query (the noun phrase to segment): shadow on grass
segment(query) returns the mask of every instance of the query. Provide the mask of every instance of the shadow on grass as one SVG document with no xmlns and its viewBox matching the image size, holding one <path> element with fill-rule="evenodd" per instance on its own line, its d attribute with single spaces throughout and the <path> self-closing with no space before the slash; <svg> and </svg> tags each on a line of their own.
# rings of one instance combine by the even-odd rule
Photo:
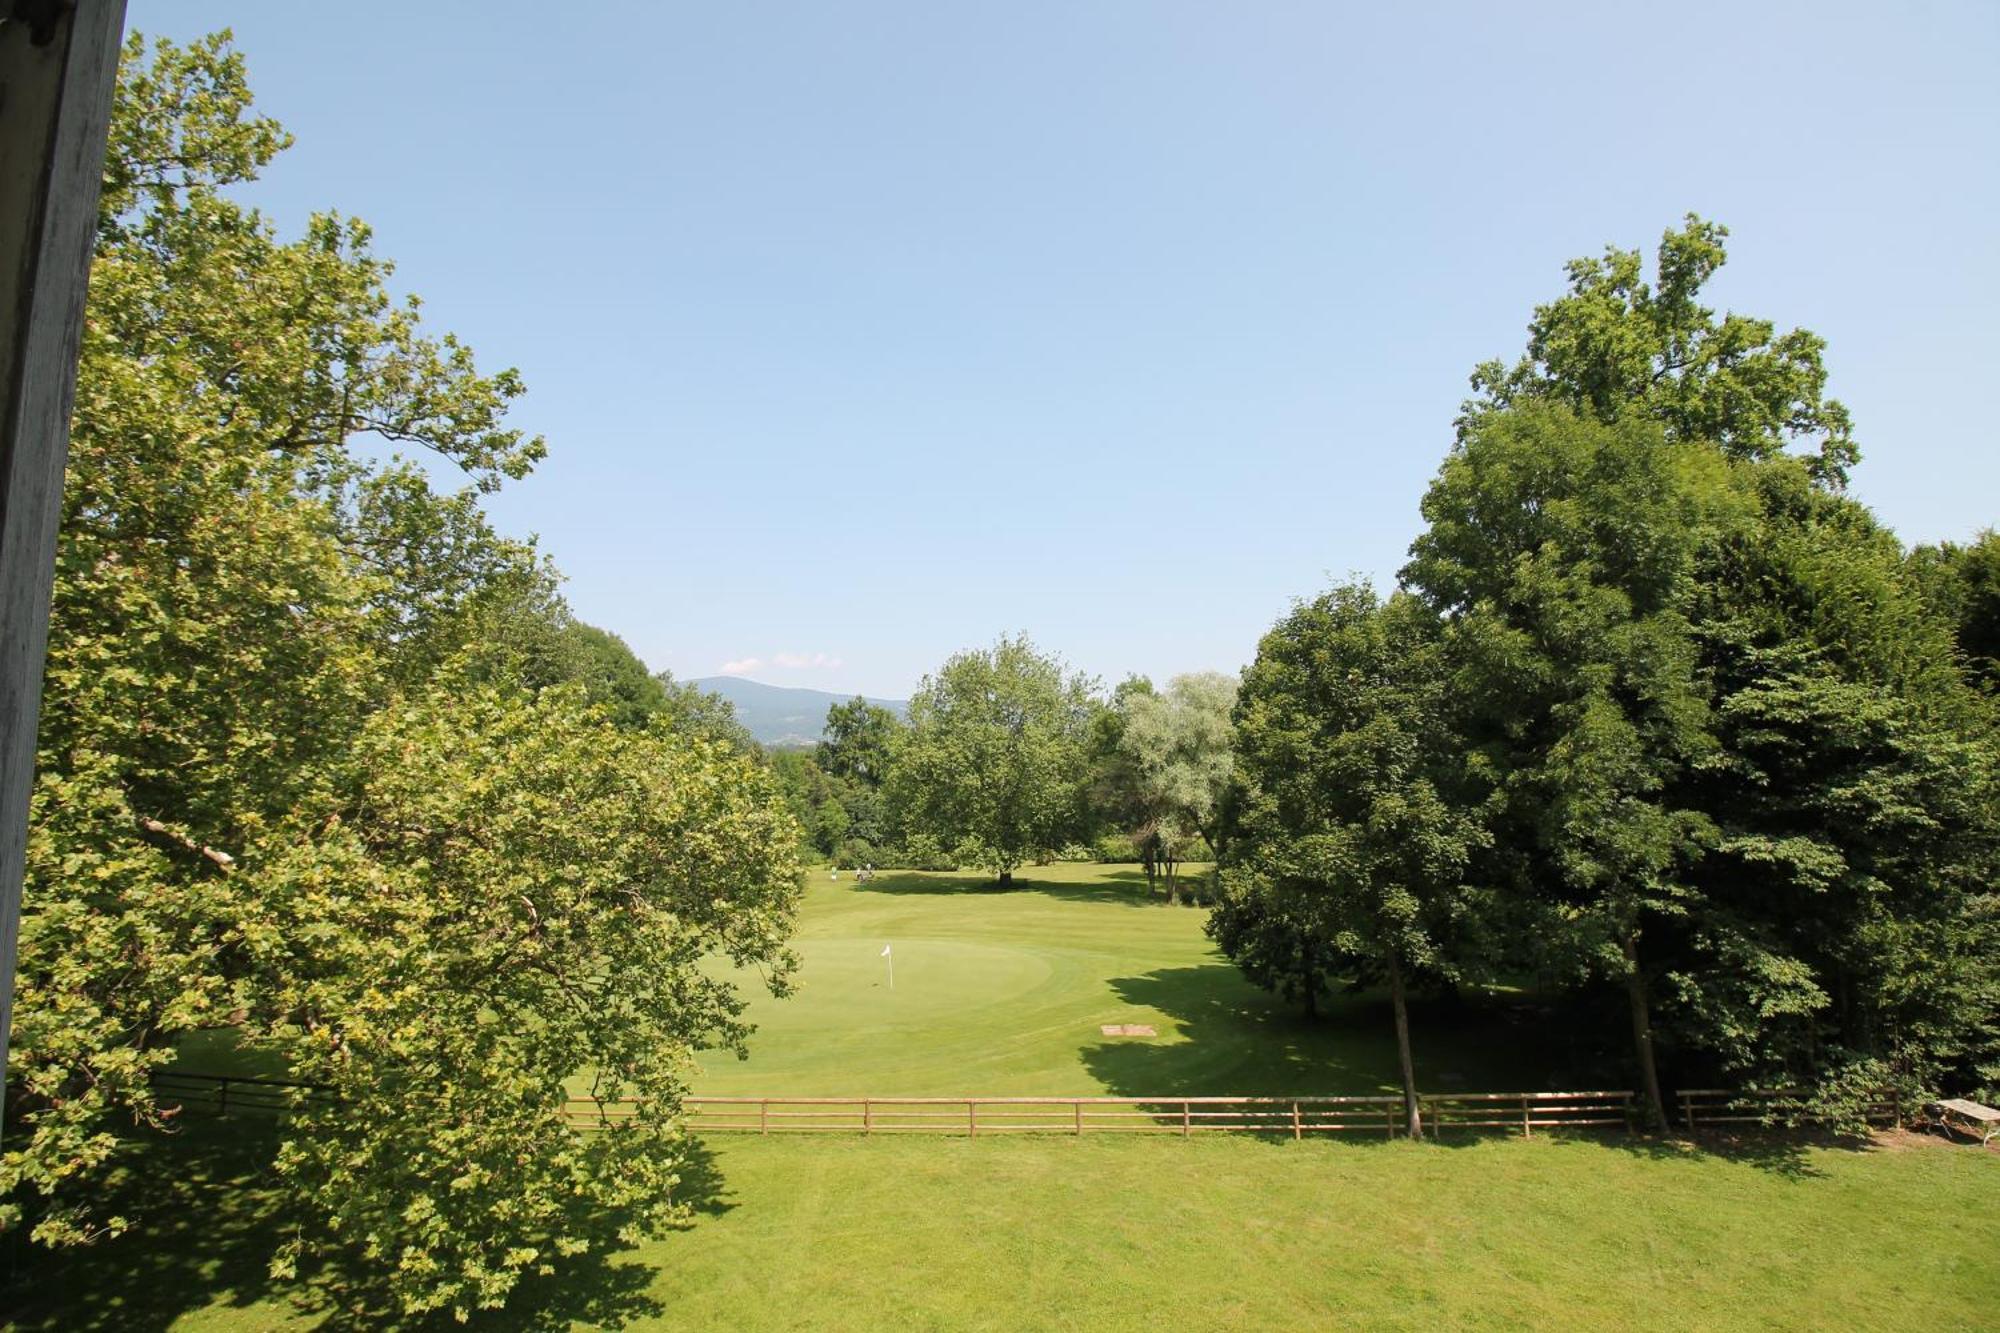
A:
<svg viewBox="0 0 2000 1333">
<path fill-rule="evenodd" d="M 1391 1095 L 1401 1091 L 1392 1012 L 1386 997 L 1365 992 L 1340 995 L 1314 1016 L 1250 986 L 1232 964 L 1219 964 L 1158 970 L 1112 981 L 1112 989 L 1125 1003 L 1166 1014 L 1178 1029 L 1181 1040 L 1106 1040 L 1082 1051 L 1085 1066 L 1113 1095 L 1163 1098 L 1159 1111 L 1170 1118 L 1179 1111 L 1165 1100 L 1183 1096 Z M 1564 1005 L 1512 992 L 1414 997 L 1409 1008 L 1419 1087 L 1432 1094 L 1617 1089 L 1633 1085 L 1619 1052 L 1580 1035 L 1589 1031 Z M 1867 1150 L 1868 1142 L 1834 1135 L 1771 1130 L 1682 1136 L 1580 1128 L 1553 1131 L 1661 1161 L 1716 1157 L 1796 1179 L 1822 1175 L 1810 1158 L 1816 1149 Z M 1434 1143 L 1447 1148 L 1469 1147 L 1508 1130 L 1447 1126 Z M 1333 1134 L 1343 1142 L 1384 1143 L 1391 1138 L 1385 1130 Z M 1240 1135 L 1276 1144 L 1293 1140 L 1288 1128 Z"/>
<path fill-rule="evenodd" d="M 1113 903 L 1134 907 L 1170 907 L 1163 891 L 1149 892 L 1144 872 L 1139 869 L 1104 872 L 1082 882 L 1036 877 L 1034 866 L 1015 871 L 1013 881 L 1003 889 L 991 875 L 983 872 L 882 872 L 873 880 L 852 885 L 855 892 L 895 895 L 939 895 L 1034 894 L 1074 902 Z M 1177 910 L 1190 910 L 1185 902 Z"/>
<path fill-rule="evenodd" d="M 104 1212 L 121 1212 L 134 1222 L 127 1234 L 78 1250 L 50 1252 L 11 1235 L 0 1277 L 0 1309 L 22 1333 L 102 1333 L 165 1330 L 185 1315 L 218 1307 L 241 1311 L 269 1305 L 322 1330 L 457 1328 L 449 1314 L 398 1318 L 385 1290 L 366 1273 L 330 1265 L 297 1282 L 274 1282 L 266 1266 L 284 1237 L 285 1219 L 269 1166 L 279 1136 L 272 1119 L 234 1117 L 189 1122 L 180 1133 L 144 1146 L 104 1200 Z M 649 1292 L 657 1272 L 608 1246 L 565 1261 L 554 1275 L 523 1280 L 503 1311 L 478 1315 L 479 1327 L 540 1333 L 586 1323 L 612 1328 L 667 1312 Z M 678 1193 L 698 1218 L 718 1216 L 731 1208 L 711 1152 L 696 1142 L 682 1168 Z"/>
</svg>

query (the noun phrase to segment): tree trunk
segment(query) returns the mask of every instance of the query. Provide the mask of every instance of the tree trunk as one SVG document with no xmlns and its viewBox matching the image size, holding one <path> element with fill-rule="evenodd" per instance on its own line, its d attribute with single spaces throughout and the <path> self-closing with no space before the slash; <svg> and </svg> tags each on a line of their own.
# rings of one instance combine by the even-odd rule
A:
<svg viewBox="0 0 2000 1333">
<path fill-rule="evenodd" d="M 1309 966 L 1304 973 L 1304 1006 L 1307 1017 L 1314 1020 L 1318 1018 L 1317 992 L 1318 984 L 1318 975 Z"/>
<path fill-rule="evenodd" d="M 1646 986 L 1639 962 L 1636 928 L 1624 932 L 1621 944 L 1627 966 L 1626 983 L 1636 1056 L 1639 1065 L 1648 1126 L 1656 1130 L 1666 1128 L 1666 1116 L 1655 1057 L 1653 1035 L 1651 1030 Z"/>
<path fill-rule="evenodd" d="M 1012 888 L 1012 870 L 1000 870 L 998 877 L 998 887 L 1003 890 Z"/>
<path fill-rule="evenodd" d="M 1422 1135 L 1409 1030 L 1405 989 L 1399 955 L 1393 948 L 1388 953 L 1388 967 L 1405 1103 L 1406 1131 L 1411 1139 L 1421 1139 Z"/>
<path fill-rule="evenodd" d="M 1165 875 L 1170 905 L 1179 906 L 1177 871 L 1177 861 L 1168 857 L 1165 861 Z"/>
</svg>

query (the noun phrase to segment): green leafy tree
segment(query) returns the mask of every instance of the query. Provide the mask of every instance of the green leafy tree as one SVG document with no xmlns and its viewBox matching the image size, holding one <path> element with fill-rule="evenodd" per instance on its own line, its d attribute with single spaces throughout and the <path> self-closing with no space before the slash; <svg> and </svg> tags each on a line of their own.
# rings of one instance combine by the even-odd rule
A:
<svg viewBox="0 0 2000 1333">
<path fill-rule="evenodd" d="M 767 775 L 750 756 L 663 730 L 611 729 L 573 689 L 547 691 L 532 700 L 446 679 L 369 719 L 332 794 L 305 808 L 247 866 L 261 883 L 238 923 L 262 1022 L 246 1034 L 283 1052 L 294 1075 L 332 1086 L 333 1098 L 304 1101 L 289 1122 L 276 1169 L 305 1206 L 275 1270 L 294 1277 L 304 1259 L 329 1256 L 381 1274 L 405 1311 L 497 1308 L 520 1278 L 625 1235 L 654 1233 L 686 1216 L 673 1190 L 688 1148 L 677 1111 L 699 1049 L 743 1047 L 742 998 L 701 966 L 709 957 L 766 970 L 782 994 L 794 962 L 785 950 L 801 883 L 796 832 Z M 593 1100 L 570 1101 L 577 1081 Z"/>
<path fill-rule="evenodd" d="M 1987 528 L 1973 541 L 1962 545 L 1949 542 L 1917 548 L 1909 554 L 1911 569 L 1936 613 L 1953 626 L 1958 647 L 1974 677 L 1990 691 L 2000 689 L 2000 532 Z"/>
<path fill-rule="evenodd" d="M 1236 700 L 1237 682 L 1229 676 L 1214 672 L 1175 676 L 1163 694 L 1132 689 L 1117 700 L 1122 718 L 1117 730 L 1115 778 L 1122 786 L 1119 803 L 1133 821 L 1127 826 L 1145 855 L 1150 884 L 1156 865 L 1164 878 L 1170 903 L 1179 903 L 1178 866 L 1188 848 L 1204 841 L 1211 847 L 1220 842 L 1220 815 L 1232 773 L 1231 712 Z"/>
<path fill-rule="evenodd" d="M 910 705 L 909 730 L 898 750 L 889 781 L 889 800 L 906 832 L 935 839 L 940 845 L 965 847 L 977 863 L 995 872 L 1002 886 L 1010 884 L 1013 870 L 1036 852 L 1062 845 L 1078 824 L 1091 686 L 1085 678 L 1068 672 L 1059 660 L 1042 654 L 1025 637 L 1001 638 L 993 648 L 959 653 L 921 683 Z"/>
<path fill-rule="evenodd" d="M 672 729 L 618 731 L 578 693 L 527 671 L 562 666 L 560 633 L 495 646 L 496 629 L 558 623 L 553 578 L 528 547 L 494 535 L 477 497 L 531 467 L 543 447 L 503 424 L 517 379 L 480 373 L 464 346 L 423 332 L 413 302 L 394 304 L 361 224 L 324 214 L 289 243 L 231 194 L 287 143 L 277 126 L 251 114 L 241 61 L 220 37 L 183 47 L 132 38 L 121 73 L 81 361 L 37 762 L 0 1189 L 0 1222 L 50 1243 L 85 1242 L 128 1225 L 96 1209 L 97 1185 L 142 1132 L 170 1124 L 148 1081 L 187 1033 L 216 1028 L 339 1090 L 351 1117 L 303 1108 L 279 1165 L 298 1207 L 300 1246 L 357 1259 L 410 1310 L 497 1304 L 517 1276 L 609 1239 L 617 1213 L 646 1230 L 671 1212 L 675 1078 L 696 1044 L 738 1039 L 737 1001 L 694 966 L 717 951 L 783 971 L 798 833 L 755 768 Z M 622 1138 L 561 1140 L 550 1117 L 569 1077 L 586 1075 L 660 1100 Z M 384 446 L 432 454 L 430 470 L 385 455 Z M 446 492 L 426 478 L 456 468 L 465 487 Z"/>
<path fill-rule="evenodd" d="M 814 750 L 820 769 L 835 778 L 849 780 L 877 789 L 885 780 L 902 724 L 894 712 L 857 696 L 850 701 L 829 706 L 823 738 Z"/>
<path fill-rule="evenodd" d="M 1734 458 L 1765 459 L 1800 441 L 1815 448 L 1808 465 L 1825 484 L 1840 487 L 1859 456 L 1846 408 L 1825 394 L 1824 340 L 1802 328 L 1779 334 L 1771 321 L 1730 313 L 1719 318 L 1697 300 L 1704 285 L 1726 261 L 1727 228 L 1690 214 L 1680 229 L 1666 231 L 1658 249 L 1654 280 L 1647 283 L 1641 253 L 1609 247 L 1602 257 L 1574 259 L 1568 266 L 1569 292 L 1534 311 L 1526 354 L 1510 368 L 1497 359 L 1478 366 L 1460 424 L 1461 437 L 1486 414 L 1533 401 L 1555 402 L 1606 423 L 1635 416 L 1658 424 L 1668 440 L 1709 442 Z"/>
<path fill-rule="evenodd" d="M 1967 687 L 1950 637 L 1947 559 L 1911 557 L 1843 489 L 1855 454 L 1844 411 L 1825 396 L 1818 339 L 1732 316 L 1716 323 L 1691 295 L 1721 261 L 1721 230 L 1695 220 L 1662 243 L 1658 286 L 1641 284 L 1635 254 L 1574 264 L 1570 295 L 1537 311 L 1528 356 L 1511 371 L 1481 366 L 1456 447 L 1424 502 L 1429 522 L 1404 576 L 1452 623 L 1458 697 L 1477 768 L 1494 787 L 1496 846 L 1484 869 L 1535 941 L 1586 972 L 1623 979 L 1650 1115 L 1662 1117 L 1655 1046 L 1661 1036 L 1697 1078 L 1738 1077 L 1852 1092 L 1896 1080 L 1978 1079 L 1995 1025 L 1990 974 L 1975 961 L 1990 950 L 1991 781 L 1992 714 Z M 1962 775 L 1952 794 L 1930 785 L 1948 769 Z M 1818 439 L 1818 451 L 1799 458 L 1786 445 Z"/>
<path fill-rule="evenodd" d="M 684 736 L 708 740 L 744 753 L 757 753 L 760 748 L 747 728 L 736 717 L 733 703 L 719 694 L 704 690 L 694 683 L 676 681 L 669 672 L 662 671 L 655 677 L 663 692 L 663 703 L 658 717 L 662 725 Z"/>
<path fill-rule="evenodd" d="M 1206 934 L 1251 983 L 1299 1005 L 1310 1019 L 1319 1016 L 1321 999 L 1353 964 L 1316 925 L 1309 903 L 1298 897 L 1276 894 L 1257 879 L 1223 871 L 1220 876 L 1220 891 L 1205 923 Z"/>
<path fill-rule="evenodd" d="M 1084 788 L 1079 802 L 1083 812 L 1082 840 L 1094 842 L 1109 830 L 1128 831 L 1143 822 L 1136 805 L 1137 779 L 1122 741 L 1130 706 L 1135 697 L 1156 693 L 1151 679 L 1135 673 L 1117 684 L 1108 701 L 1092 699 L 1086 728 Z"/>
<path fill-rule="evenodd" d="M 1408 1133 L 1421 1134 L 1406 992 L 1414 976 L 1454 977 L 1459 969 L 1455 945 L 1476 898 L 1467 874 L 1471 856 L 1487 837 L 1477 812 L 1452 798 L 1447 774 L 1457 760 L 1457 739 L 1449 726 L 1448 681 L 1434 617 L 1417 599 L 1401 595 L 1383 605 L 1368 586 L 1350 583 L 1298 608 L 1267 633 L 1244 676 L 1237 714 L 1238 761 L 1245 793 L 1232 846 L 1230 877 L 1238 897 L 1263 899 L 1262 918 L 1306 936 L 1300 971 L 1273 971 L 1280 981 L 1296 977 L 1307 995 L 1325 950 L 1362 980 L 1386 979 L 1392 1000 Z M 1217 941 L 1268 947 L 1270 931 L 1234 932 L 1240 906 L 1210 926 Z M 1269 957 L 1249 954 L 1262 967 Z"/>
<path fill-rule="evenodd" d="M 1651 1012 L 1658 977 L 1643 955 L 1648 924 L 1689 911 L 1687 869 L 1714 835 L 1713 821 L 1683 798 L 1675 779 L 1714 751 L 1710 703 L 1688 610 L 1702 546 L 1748 520 L 1750 508 L 1721 454 L 1703 442 L 1669 442 L 1655 424 L 1635 417 L 1605 426 L 1553 404 L 1481 417 L 1447 460 L 1423 501 L 1429 528 L 1416 540 L 1405 576 L 1453 626 L 1459 700 L 1479 770 L 1491 776 L 1499 801 L 1499 831 L 1514 882 L 1541 898 L 1562 929 L 1549 935 L 1585 966 L 1624 981 L 1638 1069 L 1650 1117 L 1665 1123 Z"/>
</svg>

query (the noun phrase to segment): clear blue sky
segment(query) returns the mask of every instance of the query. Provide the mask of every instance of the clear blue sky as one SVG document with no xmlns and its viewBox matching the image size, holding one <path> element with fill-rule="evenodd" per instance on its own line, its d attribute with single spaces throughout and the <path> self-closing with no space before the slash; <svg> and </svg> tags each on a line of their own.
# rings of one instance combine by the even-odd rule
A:
<svg viewBox="0 0 2000 1333">
<path fill-rule="evenodd" d="M 581 616 L 621 633 L 648 662 L 687 678 L 756 658 L 748 674 L 773 682 L 899 696 L 950 652 L 1018 629 L 1102 677 L 1240 666 L 1288 601 L 1353 570 L 1392 581 L 1475 362 L 1520 351 L 1531 306 L 1560 292 L 1562 262 L 1611 242 L 1648 248 L 1689 209 L 1730 225 L 1732 262 L 1711 289 L 1715 304 L 1819 331 L 1866 453 L 1854 490 L 1908 541 L 1961 538 L 2000 520 L 2000 449 L 1990 405 L 2000 347 L 2000 5 L 1971 4 L 1380 6 L 1256 3 L 765 4 L 267 3 L 131 0 L 133 25 L 179 37 L 233 24 L 261 103 L 299 138 L 252 195 L 291 232 L 313 207 L 361 215 L 433 321 L 528 380 L 517 423 L 550 437 L 549 462 L 492 506 L 507 531 L 539 534 Z"/>
</svg>

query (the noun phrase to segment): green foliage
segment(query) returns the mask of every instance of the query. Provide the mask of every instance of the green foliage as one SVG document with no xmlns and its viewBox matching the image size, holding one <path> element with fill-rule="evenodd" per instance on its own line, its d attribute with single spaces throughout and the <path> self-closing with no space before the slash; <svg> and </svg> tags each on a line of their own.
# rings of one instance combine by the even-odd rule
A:
<svg viewBox="0 0 2000 1333">
<path fill-rule="evenodd" d="M 649 719 L 667 709 L 667 690 L 619 636 L 579 621 L 570 621 L 565 634 L 576 647 L 578 666 L 574 680 L 581 684 L 587 699 L 601 708 L 615 725 L 630 729 L 644 726 Z"/>
<path fill-rule="evenodd" d="M 87 1241 L 126 1225 L 93 1205 L 98 1182 L 168 1117 L 147 1082 L 187 1033 L 224 1029 L 300 1074 L 338 1085 L 343 1113 L 303 1110 L 280 1163 L 296 1216 L 293 1248 L 361 1259 L 408 1310 L 497 1304 L 515 1279 L 618 1230 L 667 1221 L 677 1146 L 674 1093 L 695 1045 L 740 1038 L 736 998 L 695 968 L 712 951 L 766 964 L 781 985 L 798 833 L 749 757 L 690 737 L 715 717 L 655 703 L 621 643 L 571 621 L 534 549 L 493 532 L 478 496 L 527 471 L 544 449 L 502 421 L 519 379 L 481 373 L 462 344 L 423 332 L 414 300 L 395 304 L 361 223 L 321 214 L 291 243 L 229 195 L 288 141 L 273 123 L 250 116 L 241 62 L 220 36 L 183 48 L 133 38 L 121 74 L 81 361 L 37 762 L 0 1189 L 0 1222 L 53 1244 Z M 583 1143 L 551 1119 L 568 1078 L 661 1097 L 632 1130 Z M 383 447 L 422 449 L 467 480 L 453 492 Z"/>
<path fill-rule="evenodd" d="M 1503 894 L 1495 910 L 1557 970 L 1624 978 L 1642 1074 L 1650 1067 L 1654 1027 L 1686 1077 L 1797 1083 L 1815 1090 L 1816 1105 L 1888 1076 L 1910 1088 L 1990 1079 L 2000 1014 L 1993 956 L 1994 714 L 1966 685 L 1952 641 L 1964 595 L 1949 551 L 1906 559 L 1891 534 L 1839 490 L 1854 456 L 1844 412 L 1823 397 L 1817 340 L 1730 317 L 1717 326 L 1688 297 L 1721 258 L 1719 230 L 1694 222 L 1663 245 L 1659 291 L 1640 285 L 1633 254 L 1573 265 L 1571 295 L 1537 313 L 1528 357 L 1510 373 L 1482 366 L 1455 447 L 1424 501 L 1428 521 L 1404 575 L 1450 623 L 1456 692 L 1476 774 L 1492 789 L 1496 845 L 1483 874 Z M 1786 439 L 1822 434 L 1816 458 L 1785 453 Z"/>
<path fill-rule="evenodd" d="M 892 711 L 870 703 L 859 695 L 849 702 L 829 706 L 823 739 L 814 750 L 819 767 L 831 777 L 859 783 L 870 788 L 879 788 L 885 780 L 902 724 Z"/>
<path fill-rule="evenodd" d="M 753 759 L 663 731 L 612 731 L 571 692 L 548 691 L 531 702 L 446 681 L 373 717 L 358 738 L 340 794 L 303 810 L 257 870 L 266 886 L 240 930 L 267 1022 L 249 1033 L 281 1051 L 293 1076 L 333 1085 L 336 1101 L 311 1101 L 294 1114 L 276 1164 L 300 1202 L 300 1226 L 276 1266 L 290 1276 L 302 1255 L 331 1251 L 387 1274 L 391 1293 L 407 1311 L 497 1307 L 520 1276 L 618 1238 L 654 1233 L 683 1215 L 672 1190 L 685 1149 L 677 1109 L 698 1048 L 743 1046 L 742 999 L 697 966 L 710 956 L 765 969 L 780 992 L 794 962 L 784 950 L 801 881 L 792 826 Z M 633 1115 L 606 1129 L 572 1124 L 563 1113 L 572 1079 L 602 1099 L 638 1098 Z"/>
<path fill-rule="evenodd" d="M 1122 812 L 1151 879 L 1156 868 L 1164 874 L 1170 902 L 1179 903 L 1178 864 L 1220 840 L 1220 815 L 1232 773 L 1231 712 L 1236 700 L 1237 681 L 1212 672 L 1176 676 L 1163 694 L 1146 688 L 1120 688 L 1111 711 L 1116 720 L 1107 730 L 1114 734 L 1109 764 L 1101 770 L 1100 789 L 1109 791 L 1111 808 Z"/>
<path fill-rule="evenodd" d="M 1526 355 L 1511 368 L 1496 359 L 1477 367 L 1460 423 L 1461 437 L 1487 414 L 1534 401 L 1552 401 L 1607 423 L 1633 416 L 1657 423 L 1671 440 L 1711 442 L 1733 458 L 1765 460 L 1797 440 L 1815 445 L 1808 464 L 1823 483 L 1840 487 L 1859 456 L 1845 407 L 1825 395 L 1824 339 L 1800 328 L 1779 335 L 1772 322 L 1728 312 L 1720 319 L 1696 301 L 1702 287 L 1726 261 L 1726 228 L 1689 214 L 1682 228 L 1663 234 L 1654 281 L 1646 282 L 1641 253 L 1609 247 L 1601 258 L 1579 258 L 1568 265 L 1569 293 L 1535 310 Z"/>
<path fill-rule="evenodd" d="M 1383 605 L 1366 585 L 1349 584 L 1296 608 L 1261 641 L 1256 660 L 1245 673 L 1236 715 L 1237 765 L 1244 793 L 1229 846 L 1228 887 L 1209 931 L 1253 980 L 1313 1005 L 1330 972 L 1391 982 L 1412 1125 L 1415 1093 L 1403 999 L 1407 977 L 1452 979 L 1460 972 L 1465 924 L 1479 906 L 1467 880 L 1470 859 L 1488 836 L 1476 812 L 1452 798 L 1449 775 L 1458 755 L 1447 706 L 1448 677 L 1435 622 L 1417 598 L 1399 595 Z"/>
<path fill-rule="evenodd" d="M 1910 566 L 1935 613 L 1953 627 L 1959 650 L 1976 679 L 1989 691 L 2000 690 L 2000 533 L 1988 528 L 1966 545 L 1945 542 L 1911 551 Z"/>
<path fill-rule="evenodd" d="M 1026 638 L 1001 638 L 991 650 L 973 650 L 951 657 L 934 677 L 925 677 L 911 703 L 909 729 L 897 752 L 887 791 L 901 828 L 956 848 L 964 863 L 984 865 L 1007 882 L 1013 869 L 1035 854 L 1062 845 L 1079 822 L 1086 733 L 1090 716 L 1090 682 L 1066 671 L 1057 659 L 1040 654 Z"/>
</svg>

